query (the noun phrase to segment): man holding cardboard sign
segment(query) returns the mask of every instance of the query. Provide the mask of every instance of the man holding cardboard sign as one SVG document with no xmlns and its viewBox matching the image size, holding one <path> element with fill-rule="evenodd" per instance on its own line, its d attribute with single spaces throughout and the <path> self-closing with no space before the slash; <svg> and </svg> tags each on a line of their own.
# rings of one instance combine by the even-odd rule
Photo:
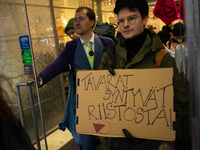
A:
<svg viewBox="0 0 200 150">
<path fill-rule="evenodd" d="M 189 101 L 188 100 L 188 93 L 186 93 L 186 88 L 184 89 L 181 88 L 181 80 L 174 59 L 167 53 L 163 50 L 164 48 L 162 43 L 156 33 L 143 27 L 147 24 L 148 18 L 148 14 L 149 8 L 146 0 L 117 0 L 115 5 L 114 12 L 118 17 L 118 21 L 119 27 L 122 37 L 115 45 L 110 46 L 105 49 L 99 69 L 104 69 L 108 68 L 110 72 L 114 75 L 114 69 L 132 69 L 159 68 L 157 67 L 166 68 L 173 68 L 174 107 L 174 111 L 176 111 L 176 122 L 175 126 L 176 134 L 176 142 L 171 142 L 165 141 L 171 148 L 172 149 L 181 149 L 178 144 L 177 140 L 183 142 L 183 137 L 180 133 L 186 132 L 179 128 L 180 124 L 180 120 L 182 120 L 183 116 L 188 113 L 187 111 Z M 136 150 L 146 149 L 151 150 L 158 150 L 160 146 L 164 141 L 160 140 L 150 140 L 138 138 L 134 138 L 129 132 L 128 130 L 124 129 L 121 132 L 125 133 L 126 138 L 107 138 L 107 143 L 109 148 L 112 149 L 125 150 L 123 149 Z M 185 141 L 189 139 L 189 136 L 190 135 L 185 135 L 188 139 L 184 139 Z"/>
</svg>

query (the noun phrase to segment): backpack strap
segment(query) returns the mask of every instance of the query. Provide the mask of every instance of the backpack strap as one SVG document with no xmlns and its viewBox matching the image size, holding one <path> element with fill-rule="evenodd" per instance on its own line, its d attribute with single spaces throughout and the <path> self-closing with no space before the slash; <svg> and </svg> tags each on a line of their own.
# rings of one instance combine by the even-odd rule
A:
<svg viewBox="0 0 200 150">
<path fill-rule="evenodd" d="M 114 64 L 115 50 L 115 45 L 111 45 L 107 47 L 108 50 L 107 51 L 109 54 L 107 64 L 107 68 L 112 75 L 116 74 L 115 73 L 114 68 Z"/>
<path fill-rule="evenodd" d="M 161 64 L 162 60 L 164 57 L 168 52 L 163 49 L 161 49 L 158 53 L 155 58 L 155 61 L 154 68 L 159 68 Z"/>
</svg>

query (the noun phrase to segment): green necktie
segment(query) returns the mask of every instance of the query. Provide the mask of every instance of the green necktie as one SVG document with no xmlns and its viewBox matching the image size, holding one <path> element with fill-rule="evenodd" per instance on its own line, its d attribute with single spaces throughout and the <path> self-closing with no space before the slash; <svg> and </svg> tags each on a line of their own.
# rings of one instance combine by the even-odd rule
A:
<svg viewBox="0 0 200 150">
<path fill-rule="evenodd" d="M 89 60 L 90 65 L 92 70 L 93 70 L 93 65 L 94 57 L 94 53 L 91 46 L 92 43 L 91 42 L 87 43 L 83 42 L 83 44 L 88 46 Z"/>
</svg>

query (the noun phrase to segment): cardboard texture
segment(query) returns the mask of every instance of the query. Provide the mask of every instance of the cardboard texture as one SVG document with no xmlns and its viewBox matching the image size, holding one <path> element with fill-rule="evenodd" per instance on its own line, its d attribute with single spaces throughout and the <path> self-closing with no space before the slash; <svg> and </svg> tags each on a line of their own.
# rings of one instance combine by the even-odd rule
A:
<svg viewBox="0 0 200 150">
<path fill-rule="evenodd" d="M 127 129 L 134 137 L 150 139 L 173 141 L 175 140 L 175 132 L 173 129 L 173 121 L 175 121 L 175 113 L 173 109 L 173 68 L 167 68 L 163 69 L 115 69 L 115 76 L 112 76 L 107 70 L 85 71 L 81 70 L 77 72 L 77 92 L 76 129 L 78 133 L 110 137 L 124 137 L 122 129 Z"/>
</svg>

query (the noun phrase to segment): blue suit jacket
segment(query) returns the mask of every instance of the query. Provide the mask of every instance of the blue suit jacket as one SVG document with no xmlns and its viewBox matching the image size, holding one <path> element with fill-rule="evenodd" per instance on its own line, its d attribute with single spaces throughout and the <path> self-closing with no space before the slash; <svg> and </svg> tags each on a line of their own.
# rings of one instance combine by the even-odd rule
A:
<svg viewBox="0 0 200 150">
<path fill-rule="evenodd" d="M 74 73 L 72 72 L 83 69 L 86 70 L 90 70 L 91 68 L 87 57 L 84 50 L 81 42 L 79 38 L 76 40 L 72 40 L 74 41 L 67 42 L 65 47 L 62 51 L 58 57 L 53 63 L 48 66 L 40 73 L 40 77 L 41 77 L 43 81 L 43 85 L 39 86 L 41 87 L 53 78 L 59 74 L 68 71 L 70 71 L 69 84 L 69 91 L 67 103 L 65 110 L 65 114 L 64 119 L 60 122 L 59 127 L 60 129 L 64 131 L 66 127 L 67 127 L 70 132 L 71 132 L 73 137 L 76 141 L 78 145 L 80 145 L 80 141 L 79 134 L 77 134 L 75 127 L 75 111 L 76 95 L 75 80 Z M 113 40 L 109 38 L 100 36 L 94 35 L 95 51 L 94 55 L 94 59 L 93 70 L 97 70 L 99 65 L 100 65 L 104 47 L 114 44 Z"/>
<path fill-rule="evenodd" d="M 65 47 L 57 58 L 53 63 L 48 66 L 39 74 L 42 79 L 43 83 L 40 87 L 41 87 L 55 77 L 61 73 L 69 71 L 72 73 L 74 65 L 74 56 L 77 45 L 78 40 L 81 40 L 79 39 L 75 40 L 74 40 L 67 42 Z M 102 52 L 103 54 L 103 48 L 108 46 L 114 44 L 113 40 L 110 38 L 95 35 L 94 39 L 95 45 L 94 64 L 94 69 L 98 69 L 99 63 L 100 65 L 102 55 L 101 55 Z M 80 61 L 84 61 L 82 59 L 87 59 L 82 57 L 82 56 L 86 55 L 84 54 L 80 56 Z M 103 47 L 98 45 L 101 43 L 103 44 Z M 88 68 L 83 68 L 86 69 L 90 69 L 88 64 Z M 89 65 L 89 61 L 85 60 L 86 63 L 87 61 Z M 84 48 L 81 46 L 80 46 L 80 47 Z"/>
<path fill-rule="evenodd" d="M 74 55 L 74 69 L 75 71 L 84 69 L 85 70 L 91 70 L 91 68 L 87 57 L 85 53 L 85 51 L 83 47 L 80 39 L 78 37 L 77 42 L 76 46 L 77 45 Z M 104 46 L 99 37 L 100 36 L 94 35 L 94 40 L 95 46 L 94 57 L 93 70 L 97 70 L 99 65 L 100 65 L 102 56 L 103 56 L 103 52 Z"/>
</svg>

